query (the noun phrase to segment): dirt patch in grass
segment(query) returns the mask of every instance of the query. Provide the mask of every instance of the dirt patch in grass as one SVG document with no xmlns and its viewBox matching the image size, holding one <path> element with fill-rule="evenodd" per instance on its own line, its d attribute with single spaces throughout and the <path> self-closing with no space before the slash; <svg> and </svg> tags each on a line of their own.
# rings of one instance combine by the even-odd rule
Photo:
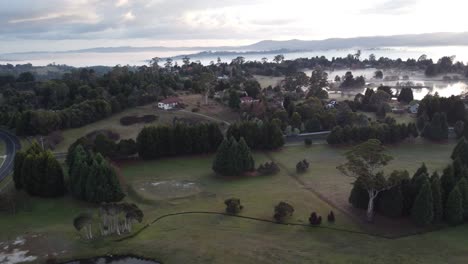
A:
<svg viewBox="0 0 468 264">
<path fill-rule="evenodd" d="M 201 193 L 202 189 L 200 185 L 194 182 L 190 181 L 184 181 L 169 180 L 165 181 L 155 181 L 151 182 L 147 181 L 141 181 L 133 183 L 133 189 L 137 191 L 141 195 L 146 198 L 157 201 L 174 199 L 183 198 L 195 195 Z"/>
</svg>

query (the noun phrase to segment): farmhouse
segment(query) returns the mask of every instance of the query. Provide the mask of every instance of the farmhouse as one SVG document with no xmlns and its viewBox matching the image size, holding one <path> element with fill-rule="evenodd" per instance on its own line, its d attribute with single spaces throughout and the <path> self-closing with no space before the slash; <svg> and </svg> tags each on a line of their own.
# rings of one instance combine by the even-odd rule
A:
<svg viewBox="0 0 468 264">
<path fill-rule="evenodd" d="M 176 97 L 170 97 L 158 102 L 158 108 L 166 110 L 170 110 L 175 108 L 181 103 L 181 99 L 180 99 Z"/>
</svg>

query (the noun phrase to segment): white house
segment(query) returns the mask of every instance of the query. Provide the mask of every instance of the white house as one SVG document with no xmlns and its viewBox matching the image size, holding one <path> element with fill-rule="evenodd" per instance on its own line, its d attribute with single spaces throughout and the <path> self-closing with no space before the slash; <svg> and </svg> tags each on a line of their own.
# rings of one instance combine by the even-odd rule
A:
<svg viewBox="0 0 468 264">
<path fill-rule="evenodd" d="M 175 97 L 170 97 L 158 102 L 158 108 L 166 110 L 170 110 L 176 108 L 181 102 L 181 100 L 179 98 Z"/>
<path fill-rule="evenodd" d="M 258 101 L 259 100 L 255 100 L 251 97 L 245 96 L 246 97 L 242 97 L 240 98 L 241 104 L 250 104 Z"/>
</svg>

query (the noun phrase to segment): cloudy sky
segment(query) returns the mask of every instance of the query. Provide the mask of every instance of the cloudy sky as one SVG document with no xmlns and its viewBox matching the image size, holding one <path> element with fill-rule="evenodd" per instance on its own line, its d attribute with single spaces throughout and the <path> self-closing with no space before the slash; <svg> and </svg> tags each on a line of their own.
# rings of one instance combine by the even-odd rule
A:
<svg viewBox="0 0 468 264">
<path fill-rule="evenodd" d="M 109 46 L 192 46 L 197 45 L 204 46 L 248 44 L 260 40 L 269 39 L 280 40 L 296 38 L 308 40 L 335 37 L 346 37 L 438 32 L 461 32 L 468 31 L 468 19 L 465 18 L 468 11 L 468 1 L 460 0 L 319 0 L 140 0 L 0 0 L 0 53 L 45 50 L 65 50 Z"/>
</svg>

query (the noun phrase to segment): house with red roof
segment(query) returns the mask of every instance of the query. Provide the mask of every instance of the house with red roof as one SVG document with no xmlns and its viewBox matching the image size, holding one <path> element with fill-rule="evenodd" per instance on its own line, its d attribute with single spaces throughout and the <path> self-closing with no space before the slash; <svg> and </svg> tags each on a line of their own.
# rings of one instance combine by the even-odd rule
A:
<svg viewBox="0 0 468 264">
<path fill-rule="evenodd" d="M 180 103 L 181 105 L 182 100 L 176 97 L 170 97 L 158 102 L 158 108 L 166 110 L 170 110 L 176 108 Z"/>
</svg>

